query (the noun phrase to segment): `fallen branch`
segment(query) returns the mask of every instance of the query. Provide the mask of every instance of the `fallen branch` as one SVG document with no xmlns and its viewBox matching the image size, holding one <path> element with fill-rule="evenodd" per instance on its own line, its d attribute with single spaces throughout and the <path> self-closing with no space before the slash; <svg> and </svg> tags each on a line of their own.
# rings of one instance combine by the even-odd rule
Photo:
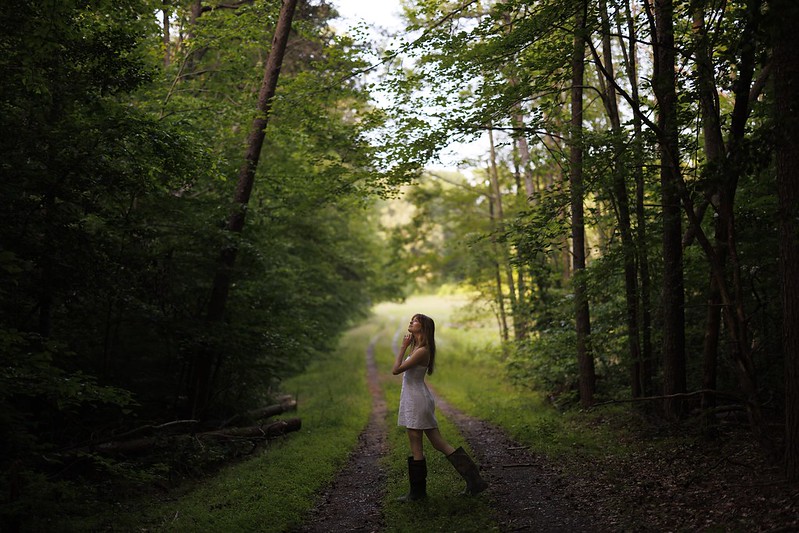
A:
<svg viewBox="0 0 799 533">
<path fill-rule="evenodd" d="M 160 445 L 172 445 L 183 440 L 225 439 L 242 438 L 261 440 L 272 439 L 290 432 L 301 430 L 301 419 L 294 418 L 274 422 L 268 425 L 241 427 L 190 434 L 146 437 L 123 441 L 114 441 L 97 444 L 74 449 L 59 455 L 76 455 L 82 453 L 122 454 L 135 453 L 140 453 Z"/>
<path fill-rule="evenodd" d="M 197 434 L 196 437 L 201 438 L 223 438 L 236 437 L 259 438 L 268 439 L 283 435 L 288 432 L 297 431 L 301 428 L 301 421 L 298 417 L 293 419 L 283 420 L 264 426 L 237 427 L 224 430 L 211 431 Z"/>
<path fill-rule="evenodd" d="M 155 431 L 170 428 L 174 426 L 186 425 L 190 424 L 193 425 L 199 422 L 198 420 L 189 419 L 185 420 L 176 420 L 156 425 L 148 425 L 142 426 L 118 435 L 114 435 L 106 441 L 115 440 L 119 440 L 124 437 L 127 437 L 134 434 L 149 430 Z"/>
<path fill-rule="evenodd" d="M 627 403 L 643 401 L 653 401 L 677 398 L 687 398 L 705 394 L 712 394 L 718 397 L 730 399 L 743 403 L 746 401 L 739 396 L 729 393 L 708 389 L 701 389 L 696 391 L 683 393 L 679 393 L 668 395 L 640 397 L 621 399 L 615 399 L 593 404 L 590 408 L 619 403 Z"/>
<path fill-rule="evenodd" d="M 237 414 L 220 423 L 217 429 L 222 429 L 226 427 L 236 420 L 242 418 L 246 420 L 260 420 L 272 417 L 290 411 L 295 411 L 297 408 L 297 402 L 290 396 L 282 396 L 279 403 L 251 410 L 243 414 Z"/>
</svg>

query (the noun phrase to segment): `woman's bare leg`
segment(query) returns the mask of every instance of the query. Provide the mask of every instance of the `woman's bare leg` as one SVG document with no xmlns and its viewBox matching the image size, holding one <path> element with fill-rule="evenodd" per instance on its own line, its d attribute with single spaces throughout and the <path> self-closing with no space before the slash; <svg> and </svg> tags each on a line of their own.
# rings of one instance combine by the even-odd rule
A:
<svg viewBox="0 0 799 533">
<path fill-rule="evenodd" d="M 424 430 L 424 432 L 427 436 L 434 448 L 439 451 L 446 455 L 452 454 L 456 449 L 448 443 L 441 434 L 438 428 L 433 428 Z"/>
<path fill-rule="evenodd" d="M 407 431 L 409 439 L 411 451 L 414 459 L 418 461 L 424 459 L 423 446 L 423 430 L 416 429 L 412 429 L 408 428 Z"/>
</svg>

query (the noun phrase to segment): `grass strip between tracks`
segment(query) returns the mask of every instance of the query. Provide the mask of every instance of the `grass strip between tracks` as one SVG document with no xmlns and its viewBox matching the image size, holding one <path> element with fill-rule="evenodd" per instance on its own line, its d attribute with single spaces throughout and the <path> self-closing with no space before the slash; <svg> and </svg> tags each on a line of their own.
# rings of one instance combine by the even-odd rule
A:
<svg viewBox="0 0 799 533">
<path fill-rule="evenodd" d="M 427 499 L 414 502 L 397 502 L 396 498 L 408 492 L 409 488 L 407 465 L 409 446 L 405 429 L 396 425 L 397 410 L 402 379 L 389 373 L 393 360 L 392 340 L 397 324 L 387 324 L 380 341 L 376 347 L 376 358 L 381 373 L 382 387 L 388 406 L 387 422 L 390 452 L 385 459 L 388 476 L 388 488 L 385 505 L 386 532 L 445 531 L 450 532 L 497 531 L 497 527 L 491 518 L 489 501 L 485 495 L 475 497 L 463 496 L 460 493 L 466 484 L 448 462 L 444 455 L 432 448 L 425 438 L 425 453 L 428 464 Z M 468 445 L 455 426 L 438 410 L 436 414 L 443 436 L 455 447 L 462 446 L 471 452 Z"/>
</svg>

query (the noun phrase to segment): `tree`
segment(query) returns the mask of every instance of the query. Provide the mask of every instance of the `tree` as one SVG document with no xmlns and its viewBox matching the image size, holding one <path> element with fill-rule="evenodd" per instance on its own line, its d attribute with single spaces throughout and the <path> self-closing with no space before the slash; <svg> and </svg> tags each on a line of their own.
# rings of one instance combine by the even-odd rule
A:
<svg viewBox="0 0 799 533">
<path fill-rule="evenodd" d="M 227 222 L 227 232 L 241 233 L 244 223 L 247 205 L 249 201 L 259 160 L 267 126 L 290 31 L 297 0 L 285 0 L 280 12 L 268 58 L 264 70 L 264 75 L 257 103 L 257 115 L 253 120 L 248 137 L 244 160 L 239 171 L 233 206 L 234 210 Z M 208 305 L 207 318 L 211 323 L 223 321 L 231 282 L 231 273 L 237 254 L 237 245 L 232 241 L 220 252 L 219 266 L 216 272 Z M 192 368 L 191 391 L 190 405 L 194 417 L 202 416 L 206 410 L 213 376 L 214 354 L 203 353 L 198 355 Z"/>
<path fill-rule="evenodd" d="M 601 24 L 602 50 L 601 59 L 593 44 L 592 49 L 595 61 L 600 72 L 598 77 L 602 90 L 602 100 L 611 125 L 611 142 L 613 146 L 614 160 L 612 171 L 612 196 L 622 243 L 626 308 L 626 318 L 629 352 L 631 389 L 633 397 L 642 396 L 644 388 L 643 378 L 643 366 L 640 343 L 639 310 L 639 293 L 636 258 L 636 248 L 632 232 L 629 197 L 627 192 L 626 173 L 622 163 L 626 159 L 621 117 L 619 111 L 613 62 L 613 51 L 611 45 L 611 31 L 606 1 L 601 0 L 599 6 Z M 603 82 L 606 76 L 609 82 Z"/>
<path fill-rule="evenodd" d="M 774 42 L 774 113 L 776 130 L 780 132 L 776 147 L 776 166 L 779 201 L 780 265 L 782 316 L 782 344 L 785 357 L 785 450 L 784 463 L 786 476 L 791 481 L 799 480 L 799 332 L 796 327 L 799 322 L 799 242 L 799 226 L 796 219 L 799 214 L 799 70 L 795 60 L 799 51 L 794 33 L 799 21 L 799 7 L 793 1 L 773 0 L 770 4 L 772 31 Z"/>
<path fill-rule="evenodd" d="M 675 76 L 674 8 L 671 0 L 656 0 L 654 16 L 655 54 L 653 80 L 653 88 L 657 99 L 660 153 L 663 224 L 663 251 L 664 269 L 662 290 L 663 324 L 663 338 L 662 351 L 664 376 L 663 394 L 669 396 L 686 391 L 684 292 L 682 255 L 682 236 L 681 201 L 678 189 L 680 177 L 677 108 L 677 98 Z M 677 399 L 668 399 L 665 403 L 665 412 L 668 417 L 676 418 L 682 415 L 682 402 Z"/>
<path fill-rule="evenodd" d="M 574 277 L 575 320 L 577 336 L 577 354 L 579 369 L 580 403 L 586 407 L 592 405 L 595 386 L 594 363 L 590 348 L 590 319 L 588 298 L 584 276 L 586 266 L 585 255 L 585 235 L 583 211 L 583 201 L 584 195 L 582 169 L 583 149 L 582 145 L 583 117 L 583 101 L 584 67 L 586 43 L 585 37 L 587 2 L 583 2 L 575 18 L 574 47 L 572 64 L 571 114 L 569 177 L 570 181 L 572 220 L 572 246 Z"/>
</svg>

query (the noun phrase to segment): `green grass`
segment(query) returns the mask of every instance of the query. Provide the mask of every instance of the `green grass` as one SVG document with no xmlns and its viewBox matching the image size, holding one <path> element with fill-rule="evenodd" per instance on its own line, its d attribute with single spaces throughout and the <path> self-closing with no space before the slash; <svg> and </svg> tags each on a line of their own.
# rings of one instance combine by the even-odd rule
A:
<svg viewBox="0 0 799 533">
<path fill-rule="evenodd" d="M 374 332 L 374 327 L 366 325 L 348 332 L 341 341 L 339 348 L 331 357 L 312 365 L 306 373 L 286 382 L 282 390 L 297 396 L 298 412 L 290 414 L 302 418 L 302 430 L 274 441 L 256 457 L 226 468 L 216 475 L 197 484 L 195 488 L 172 502 L 160 503 L 143 503 L 135 510 L 116 514 L 111 522 L 114 530 L 183 531 L 241 531 L 280 532 L 300 523 L 314 503 L 316 492 L 332 479 L 358 441 L 357 437 L 366 425 L 371 407 L 371 399 L 365 384 L 365 349 Z"/>
</svg>

